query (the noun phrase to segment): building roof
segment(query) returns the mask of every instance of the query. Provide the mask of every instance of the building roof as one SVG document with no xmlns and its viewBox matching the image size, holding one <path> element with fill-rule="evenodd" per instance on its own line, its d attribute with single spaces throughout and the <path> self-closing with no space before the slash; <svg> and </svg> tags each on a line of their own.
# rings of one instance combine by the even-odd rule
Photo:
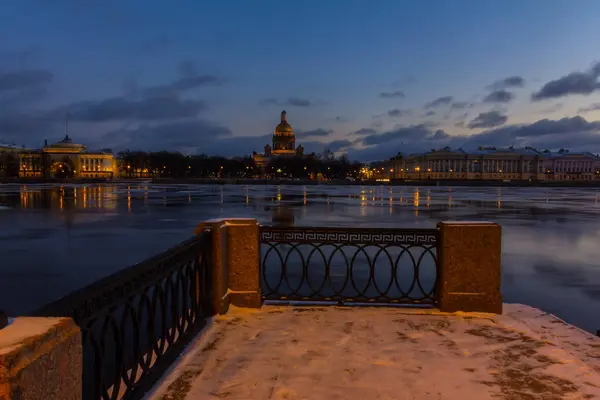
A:
<svg viewBox="0 0 600 400">
<path fill-rule="evenodd" d="M 275 135 L 283 133 L 286 134 L 293 134 L 293 130 L 291 125 L 286 121 L 281 121 L 283 122 L 279 123 L 275 129 Z"/>
<path fill-rule="evenodd" d="M 512 146 L 506 147 L 497 147 L 493 146 L 487 147 L 481 146 L 476 149 L 466 151 L 462 148 L 454 149 L 449 147 L 445 147 L 441 149 L 433 149 L 427 152 L 410 154 L 409 157 L 424 156 L 431 155 L 437 153 L 451 153 L 469 155 L 479 155 L 483 156 L 488 155 L 513 153 L 513 154 L 521 156 L 536 156 L 546 158 L 554 158 L 570 156 L 588 157 L 600 160 L 600 156 L 590 152 L 572 152 L 566 149 L 562 149 L 558 151 L 543 150 L 543 151 L 537 149 L 529 146 L 518 148 Z M 393 159 L 398 159 L 398 155 L 392 158 Z"/>
</svg>

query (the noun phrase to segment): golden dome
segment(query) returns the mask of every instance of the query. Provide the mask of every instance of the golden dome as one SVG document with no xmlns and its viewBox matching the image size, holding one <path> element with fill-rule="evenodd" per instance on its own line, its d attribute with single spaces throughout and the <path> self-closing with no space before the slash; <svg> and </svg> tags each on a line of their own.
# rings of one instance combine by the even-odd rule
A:
<svg viewBox="0 0 600 400">
<path fill-rule="evenodd" d="M 292 127 L 287 121 L 287 114 L 285 110 L 281 112 L 281 122 L 276 126 L 274 134 L 277 136 L 293 136 L 293 131 Z"/>
<path fill-rule="evenodd" d="M 275 134 L 293 134 L 293 130 L 291 125 L 288 122 L 284 121 L 277 125 L 277 126 L 275 130 Z"/>
</svg>

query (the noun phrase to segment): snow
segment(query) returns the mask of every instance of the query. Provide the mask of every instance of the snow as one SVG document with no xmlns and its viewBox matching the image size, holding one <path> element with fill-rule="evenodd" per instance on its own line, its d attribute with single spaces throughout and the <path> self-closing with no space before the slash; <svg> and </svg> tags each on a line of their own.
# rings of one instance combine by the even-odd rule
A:
<svg viewBox="0 0 600 400">
<path fill-rule="evenodd" d="M 150 398 L 163 399 L 207 399 L 211 398 L 244 399 L 429 399 L 555 398 L 576 399 L 600 395 L 600 339 L 567 324 L 550 314 L 523 305 L 505 305 L 505 313 L 501 315 L 466 313 L 446 314 L 433 310 L 362 307 L 350 308 L 307 306 L 265 306 L 259 310 L 231 308 L 227 315 L 217 317 L 209 329 L 199 338 L 181 364 L 175 368 Z"/>
</svg>

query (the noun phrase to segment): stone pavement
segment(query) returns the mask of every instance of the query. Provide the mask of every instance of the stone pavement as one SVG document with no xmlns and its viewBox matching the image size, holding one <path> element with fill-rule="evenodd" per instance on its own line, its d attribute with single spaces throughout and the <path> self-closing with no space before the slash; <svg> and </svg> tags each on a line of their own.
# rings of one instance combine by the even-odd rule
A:
<svg viewBox="0 0 600 400">
<path fill-rule="evenodd" d="M 259 310 L 231 309 L 227 315 L 218 317 L 149 398 L 165 400 L 195 399 L 342 399 L 346 400 L 393 399 L 583 399 L 600 398 L 600 339 L 565 323 L 553 316 L 523 305 L 505 305 L 505 315 L 464 313 L 444 314 L 431 310 L 418 310 L 402 308 L 362 308 L 266 306 Z"/>
</svg>

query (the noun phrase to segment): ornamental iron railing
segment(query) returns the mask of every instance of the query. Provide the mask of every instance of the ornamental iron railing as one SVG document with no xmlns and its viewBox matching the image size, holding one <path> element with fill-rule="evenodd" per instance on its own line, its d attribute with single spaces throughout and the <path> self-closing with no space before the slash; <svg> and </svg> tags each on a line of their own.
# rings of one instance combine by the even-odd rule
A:
<svg viewBox="0 0 600 400">
<path fill-rule="evenodd" d="M 82 331 L 83 357 L 83 396 L 85 400 L 112 399 L 137 399 L 144 395 L 181 352 L 186 344 L 205 326 L 207 318 L 212 315 L 210 277 L 210 232 L 205 232 L 183 242 L 179 245 L 130 268 L 126 269 L 75 292 L 43 308 L 34 314 L 38 316 L 72 317 Z"/>
<path fill-rule="evenodd" d="M 264 300 L 315 301 L 331 301 L 339 303 L 372 303 L 434 305 L 437 301 L 435 294 L 437 271 L 437 253 L 438 231 L 434 229 L 380 229 L 346 228 L 272 227 L 262 226 L 260 234 L 261 255 L 262 292 Z"/>
</svg>

